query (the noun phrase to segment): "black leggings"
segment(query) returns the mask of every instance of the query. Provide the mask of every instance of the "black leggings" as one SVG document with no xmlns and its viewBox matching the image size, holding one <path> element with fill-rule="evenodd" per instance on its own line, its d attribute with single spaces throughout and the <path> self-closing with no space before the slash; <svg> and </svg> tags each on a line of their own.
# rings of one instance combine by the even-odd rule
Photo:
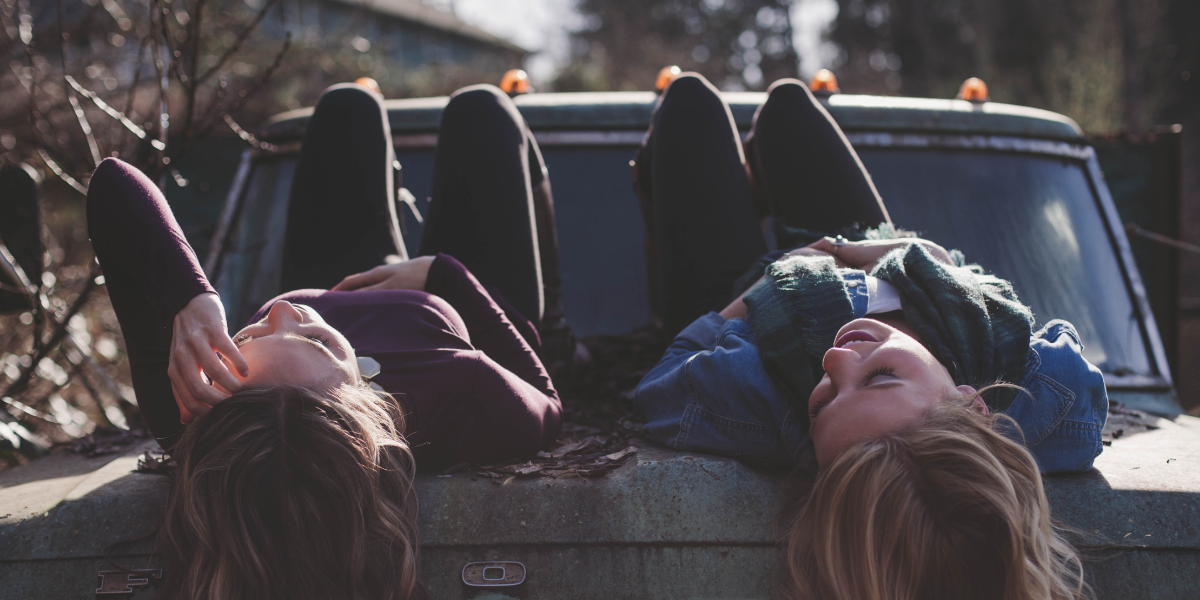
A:
<svg viewBox="0 0 1200 600">
<path fill-rule="evenodd" d="M 539 325 L 544 308 L 543 275 L 548 282 L 558 280 L 553 210 L 544 163 L 537 146 L 511 99 L 492 85 L 478 85 L 457 91 L 443 111 L 434 163 L 432 197 L 420 246 L 420 255 L 450 254 L 466 266 L 485 286 L 498 291 L 525 317 Z M 395 210 L 394 158 L 387 113 L 377 96 L 356 85 L 335 86 L 322 95 L 308 124 L 291 190 L 280 292 L 302 289 L 329 289 L 348 275 L 381 265 L 389 255 L 406 256 Z M 547 263 L 553 270 L 542 274 Z"/>
<path fill-rule="evenodd" d="M 653 309 L 672 336 L 701 315 L 728 305 L 734 283 L 767 249 L 759 219 L 768 214 L 784 225 L 815 231 L 833 231 L 855 225 L 871 227 L 891 220 L 863 165 L 835 122 L 802 82 L 782 79 L 771 86 L 766 102 L 757 110 L 746 153 L 728 107 L 716 89 L 700 75 L 689 73 L 676 77 L 659 99 L 645 143 L 636 156 L 635 171 L 648 236 L 647 253 Z"/>
</svg>

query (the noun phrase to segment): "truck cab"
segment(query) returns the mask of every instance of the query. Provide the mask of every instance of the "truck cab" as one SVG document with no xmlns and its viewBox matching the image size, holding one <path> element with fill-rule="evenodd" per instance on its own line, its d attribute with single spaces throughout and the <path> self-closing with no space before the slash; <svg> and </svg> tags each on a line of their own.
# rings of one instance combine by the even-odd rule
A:
<svg viewBox="0 0 1200 600">
<path fill-rule="evenodd" d="M 952 249 L 1010 282 L 1041 323 L 1060 317 L 1077 326 L 1087 359 L 1103 371 L 1113 408 L 1104 451 L 1090 473 L 1046 478 L 1055 518 L 1080 532 L 1088 579 L 1099 598 L 1193 598 L 1200 575 L 1200 419 L 1181 415 L 1164 349 L 1129 244 L 1093 149 L 1070 118 L 1042 110 L 985 101 L 884 97 L 828 93 L 821 100 L 859 153 L 896 224 Z M 782 555 L 772 523 L 785 473 L 721 457 L 676 452 L 639 440 L 636 456 L 602 478 L 505 478 L 501 483 L 468 471 L 418 476 L 422 578 L 435 598 L 772 598 Z M 626 334 L 650 321 L 642 223 L 629 166 L 650 122 L 657 95 L 651 92 L 525 94 L 514 98 L 543 152 L 554 186 L 566 315 L 580 338 Z M 20 597 L 87 598 L 106 586 L 97 573 L 114 569 L 101 558 L 108 544 L 150 532 L 161 516 L 164 477 L 130 472 L 151 441 L 116 457 L 86 458 L 59 453 L 0 475 L 0 585 Z M 268 121 L 258 147 L 244 151 L 203 263 L 234 324 L 243 322 L 277 292 L 289 193 L 309 109 L 286 112 Z M 440 115 L 448 97 L 386 100 L 403 192 L 398 203 L 408 252 L 415 256 L 426 212 Z M 109 554 L 115 562 L 147 571 L 127 587 L 134 597 L 149 597 L 154 585 L 152 545 L 143 539 Z M 744 135 L 765 93 L 723 93 Z M 121 575 L 109 575 L 112 589 L 122 588 Z"/>
</svg>

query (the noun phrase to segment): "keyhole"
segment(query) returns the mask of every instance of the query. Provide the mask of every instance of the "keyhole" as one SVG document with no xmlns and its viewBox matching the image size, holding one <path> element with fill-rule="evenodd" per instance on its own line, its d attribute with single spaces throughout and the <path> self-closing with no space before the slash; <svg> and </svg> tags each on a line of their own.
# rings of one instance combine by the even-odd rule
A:
<svg viewBox="0 0 1200 600">
<path fill-rule="evenodd" d="M 501 567 L 488 567 L 483 570 L 483 579 L 489 581 L 495 581 L 504 579 L 505 575 L 505 569 Z"/>
</svg>

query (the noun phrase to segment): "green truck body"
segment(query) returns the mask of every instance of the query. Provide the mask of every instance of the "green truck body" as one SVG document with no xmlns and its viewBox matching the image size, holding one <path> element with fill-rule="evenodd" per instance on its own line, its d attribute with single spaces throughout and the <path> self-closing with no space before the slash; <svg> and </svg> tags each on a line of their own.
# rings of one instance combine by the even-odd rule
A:
<svg viewBox="0 0 1200 600">
<path fill-rule="evenodd" d="M 1010 280 L 1041 322 L 1064 317 L 1079 327 L 1088 358 L 1104 370 L 1111 399 L 1153 416 L 1117 415 L 1109 428 L 1113 439 L 1090 473 L 1047 478 L 1046 485 L 1057 519 L 1081 532 L 1089 579 L 1100 598 L 1196 598 L 1200 585 L 1200 419 L 1180 415 L 1167 358 L 1133 257 L 1094 152 L 1071 119 L 1053 113 L 996 103 L 835 95 L 823 100 L 862 157 L 898 226 L 916 230 Z M 772 524 L 783 473 L 758 469 L 729 458 L 674 452 L 644 442 L 636 457 L 603 479 L 515 479 L 502 486 L 467 473 L 418 476 L 422 576 L 435 598 L 773 598 L 782 555 Z M 579 335 L 623 334 L 649 319 L 639 206 L 630 185 L 628 162 L 641 142 L 656 100 L 652 93 L 532 94 L 515 99 L 543 150 L 554 186 L 568 318 Z M 0 475 L 0 596 L 17 598 L 86 598 L 101 586 L 100 572 L 115 569 L 101 557 L 110 543 L 150 533 L 161 517 L 165 478 L 130 472 L 148 443 L 117 457 L 86 458 L 60 452 Z M 245 151 L 204 260 L 234 324 L 241 322 L 278 291 L 278 271 L 291 177 L 308 109 L 280 115 L 265 126 L 267 148 Z M 440 114 L 447 98 L 387 101 L 402 181 L 416 201 L 399 207 L 410 252 L 419 241 Z M 519 562 L 523 583 L 513 586 L 469 585 L 468 562 Z M 123 567 L 154 569 L 151 543 L 140 541 L 114 547 L 108 555 Z M 745 133 L 764 94 L 727 93 L 735 121 Z M 106 575 L 103 585 L 149 598 L 156 579 L 151 571 L 143 584 Z"/>
</svg>

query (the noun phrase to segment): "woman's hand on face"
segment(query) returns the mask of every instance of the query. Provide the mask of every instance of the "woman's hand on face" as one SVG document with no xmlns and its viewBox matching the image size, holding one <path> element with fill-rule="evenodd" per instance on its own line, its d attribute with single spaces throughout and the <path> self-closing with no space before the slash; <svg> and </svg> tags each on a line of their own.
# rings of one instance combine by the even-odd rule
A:
<svg viewBox="0 0 1200 600">
<path fill-rule="evenodd" d="M 240 389 L 241 383 L 215 354 L 220 353 L 245 377 L 249 374 L 248 364 L 228 334 L 223 306 L 215 293 L 204 293 L 193 298 L 174 318 L 168 373 L 175 398 L 181 413 L 181 421 L 186 424 L 195 416 L 203 416 L 215 405 L 227 398 L 229 394 Z M 201 371 L 225 390 L 218 389 L 204 380 Z"/>
<path fill-rule="evenodd" d="M 948 265 L 954 264 L 948 252 L 938 244 L 918 238 L 904 238 L 889 240 L 866 240 L 855 242 L 845 242 L 841 245 L 835 244 L 834 238 L 826 237 L 805 248 L 821 251 L 835 256 L 840 266 L 847 266 L 869 272 L 874 268 L 882 257 L 896 248 L 902 248 L 914 243 L 923 246 L 933 258 Z"/>
<path fill-rule="evenodd" d="M 397 263 L 381 265 L 364 272 L 348 276 L 335 286 L 330 291 L 363 291 L 389 289 L 399 289 L 424 290 L 430 268 L 436 257 L 431 256 L 423 256 Z"/>
</svg>

